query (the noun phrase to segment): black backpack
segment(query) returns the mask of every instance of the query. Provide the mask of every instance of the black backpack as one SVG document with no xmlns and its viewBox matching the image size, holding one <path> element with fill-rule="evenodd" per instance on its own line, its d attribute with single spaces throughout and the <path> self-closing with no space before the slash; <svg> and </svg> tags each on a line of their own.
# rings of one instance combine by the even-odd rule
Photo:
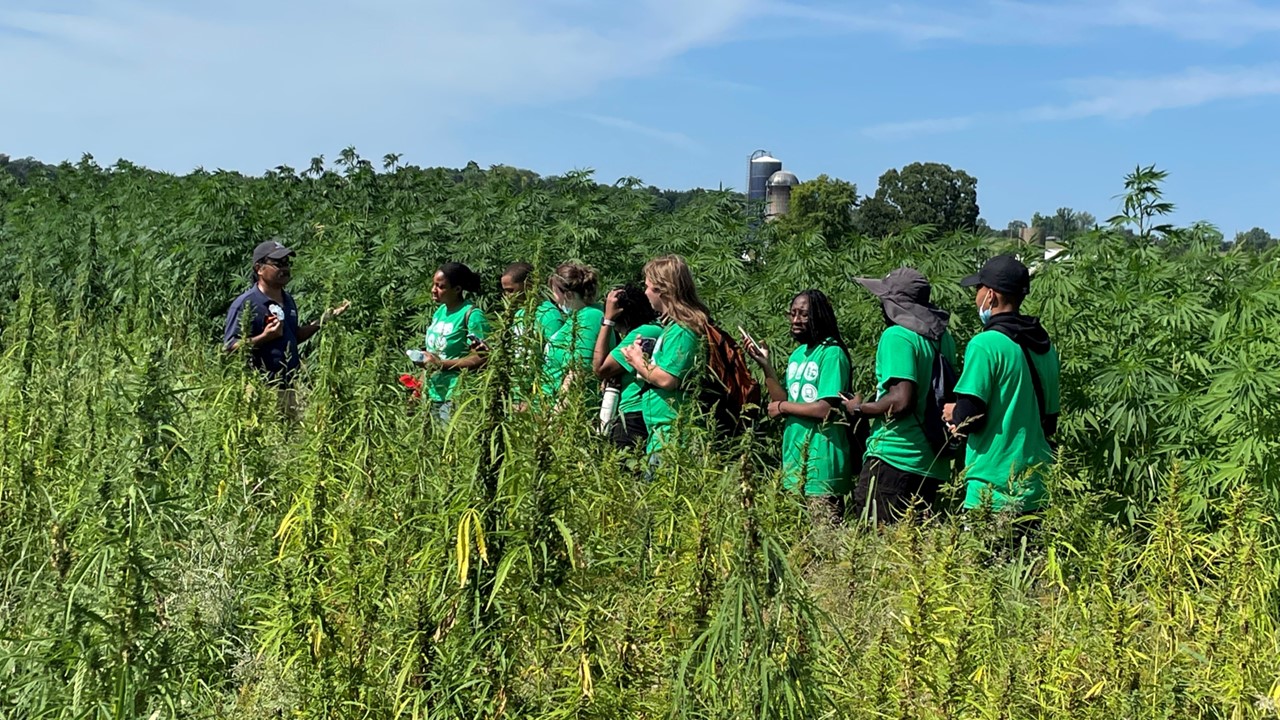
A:
<svg viewBox="0 0 1280 720">
<path fill-rule="evenodd" d="M 926 438 L 936 457 L 947 459 L 958 457 L 962 452 L 965 446 L 964 440 L 953 435 L 949 432 L 942 417 L 943 406 L 955 401 L 955 388 L 958 378 L 954 369 L 942 351 L 942 343 L 940 338 L 935 347 L 935 358 L 932 366 L 929 386 L 925 389 L 926 395 L 924 419 L 917 417 Z"/>
</svg>

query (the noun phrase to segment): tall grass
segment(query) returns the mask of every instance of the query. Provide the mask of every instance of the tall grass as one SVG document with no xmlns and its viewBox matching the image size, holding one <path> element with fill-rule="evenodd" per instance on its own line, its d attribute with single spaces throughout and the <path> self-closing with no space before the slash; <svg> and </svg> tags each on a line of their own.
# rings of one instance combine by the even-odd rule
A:
<svg viewBox="0 0 1280 720">
<path fill-rule="evenodd" d="M 723 325 L 746 324 L 783 347 L 782 307 L 796 288 L 831 288 L 863 387 L 867 388 L 879 310 L 842 275 L 879 273 L 906 261 L 931 274 L 963 337 L 976 328 L 956 279 L 991 249 L 977 238 L 910 235 L 833 251 L 818 237 L 762 237 L 755 261 L 740 262 L 738 217 L 714 198 L 673 216 L 651 215 L 634 197 L 569 178 L 551 187 L 509 191 L 486 179 L 461 191 L 429 173 L 324 175 L 251 181 L 221 174 L 178 179 L 83 164 L 51 186 L 2 187 L 6 304 L 0 319 L 0 717 L 834 718 L 1275 717 L 1280 692 L 1272 389 L 1275 257 L 1218 253 L 1204 228 L 1150 246 L 1104 231 L 1073 246 L 1072 257 L 1037 272 L 1035 301 L 1065 360 L 1063 440 L 1043 532 L 1025 544 L 1002 517 L 938 516 L 885 529 L 814 526 L 800 497 L 780 489 L 775 430 L 720 450 L 695 428 L 652 483 L 642 482 L 638 462 L 602 444 L 577 398 L 565 414 L 514 413 L 508 387 L 531 384 L 535 365 L 500 352 L 485 371 L 465 379 L 454 421 L 440 428 L 393 381 L 426 309 L 421 280 L 443 255 L 472 259 L 448 237 L 484 227 L 477 264 L 579 251 L 619 280 L 645 255 L 674 249 L 690 256 Z M 238 254 L 263 230 L 302 226 L 308 212 L 297 294 L 305 309 L 352 295 L 357 307 L 309 347 L 297 418 L 282 414 L 273 391 L 216 348 L 218 317 L 240 283 Z M 622 231 L 639 247 L 594 249 L 592 238 Z M 449 206 L 418 219 L 419 193 Z M 174 230 L 156 236 L 157 218 L 170 212 Z"/>
</svg>

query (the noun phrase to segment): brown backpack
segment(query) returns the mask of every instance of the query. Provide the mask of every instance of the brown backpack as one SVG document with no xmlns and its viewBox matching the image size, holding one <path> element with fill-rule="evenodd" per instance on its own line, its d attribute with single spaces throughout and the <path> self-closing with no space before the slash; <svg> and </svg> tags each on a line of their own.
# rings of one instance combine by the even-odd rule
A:
<svg viewBox="0 0 1280 720">
<path fill-rule="evenodd" d="M 733 337 L 709 321 L 706 330 L 708 350 L 706 371 L 703 375 L 698 398 L 714 419 L 716 429 L 724 436 L 738 436 L 753 426 L 761 404 L 761 387 L 752 374 L 745 355 Z"/>
</svg>

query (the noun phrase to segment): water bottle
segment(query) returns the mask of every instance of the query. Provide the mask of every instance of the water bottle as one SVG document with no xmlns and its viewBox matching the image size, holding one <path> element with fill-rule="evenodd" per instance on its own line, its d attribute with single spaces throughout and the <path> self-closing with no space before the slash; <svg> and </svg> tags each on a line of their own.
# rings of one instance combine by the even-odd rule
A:
<svg viewBox="0 0 1280 720">
<path fill-rule="evenodd" d="M 599 418 L 600 422 L 599 430 L 602 435 L 607 434 L 615 418 L 620 395 L 620 390 L 618 386 L 612 383 L 604 388 Z"/>
</svg>

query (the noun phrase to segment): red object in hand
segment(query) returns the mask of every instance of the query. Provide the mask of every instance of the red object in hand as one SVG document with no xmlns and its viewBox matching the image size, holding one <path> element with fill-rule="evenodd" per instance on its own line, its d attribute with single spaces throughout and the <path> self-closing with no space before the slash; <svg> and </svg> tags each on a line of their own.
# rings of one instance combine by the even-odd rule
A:
<svg viewBox="0 0 1280 720">
<path fill-rule="evenodd" d="M 417 399 L 421 397 L 422 382 L 415 376 L 411 374 L 403 374 L 399 376 L 399 382 L 406 388 L 411 391 L 411 399 Z"/>
</svg>

